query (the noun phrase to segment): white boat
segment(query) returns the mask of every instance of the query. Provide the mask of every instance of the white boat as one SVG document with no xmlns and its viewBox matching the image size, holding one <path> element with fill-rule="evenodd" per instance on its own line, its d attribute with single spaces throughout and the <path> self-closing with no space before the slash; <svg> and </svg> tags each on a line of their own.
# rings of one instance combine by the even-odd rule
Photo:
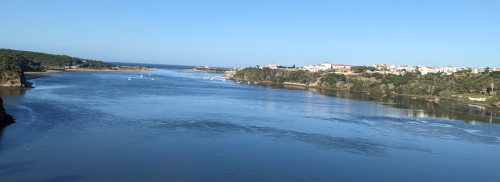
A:
<svg viewBox="0 0 500 182">
<path fill-rule="evenodd" d="M 143 78 L 142 72 L 140 75 L 140 78 Z"/>
<path fill-rule="evenodd" d="M 486 98 L 475 98 L 469 97 L 469 100 L 477 101 L 484 102 L 488 99 Z"/>
<path fill-rule="evenodd" d="M 131 77 L 129 75 L 128 80 L 131 80 Z"/>
<path fill-rule="evenodd" d="M 153 78 L 152 76 L 152 80 L 155 80 L 154 76 Z"/>
</svg>

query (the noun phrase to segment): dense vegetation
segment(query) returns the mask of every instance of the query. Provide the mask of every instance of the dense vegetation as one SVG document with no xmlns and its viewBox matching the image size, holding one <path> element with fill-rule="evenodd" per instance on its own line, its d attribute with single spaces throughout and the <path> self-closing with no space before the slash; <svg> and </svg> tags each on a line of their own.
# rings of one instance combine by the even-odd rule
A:
<svg viewBox="0 0 500 182">
<path fill-rule="evenodd" d="M 13 71 L 20 72 L 24 70 L 27 71 L 32 71 L 41 69 L 40 65 L 30 61 L 24 57 L 19 55 L 4 55 L 0 54 L 0 71 Z"/>
<path fill-rule="evenodd" d="M 293 71 L 289 71 L 282 69 L 272 69 L 266 68 L 262 69 L 258 68 L 246 68 L 239 71 L 232 77 L 234 78 L 243 80 L 254 81 L 266 81 L 279 83 L 288 82 L 292 82 L 304 84 L 310 84 L 316 82 L 320 75 L 319 73 L 312 73 L 305 71 L 301 70 Z"/>
<path fill-rule="evenodd" d="M 14 70 L 33 71 L 41 71 L 49 69 L 62 69 L 67 68 L 73 66 L 77 66 L 81 68 L 98 69 L 108 69 L 114 67 L 115 65 L 107 63 L 100 61 L 90 60 L 86 60 L 63 55 L 57 55 L 42 53 L 26 51 L 22 51 L 6 49 L 0 49 L 0 69 L 5 70 L 9 70 L 16 69 Z"/>
<path fill-rule="evenodd" d="M 311 72 L 300 70 L 270 69 L 268 68 L 261 69 L 257 68 L 246 68 L 234 74 L 233 78 L 240 80 L 256 81 L 260 82 L 264 81 L 277 83 L 292 82 L 306 84 L 306 85 L 343 90 L 359 91 L 384 94 L 434 96 L 432 97 L 449 98 L 455 96 L 462 95 L 467 96 L 486 97 L 489 103 L 494 104 L 499 102 L 500 94 L 497 90 L 500 83 L 500 72 L 489 72 L 474 74 L 469 71 L 465 71 L 457 72 L 451 75 L 435 74 L 431 74 L 421 75 L 417 73 L 408 73 L 404 75 L 382 74 L 372 73 L 363 73 L 352 75 L 337 74 L 332 72 Z M 359 67 L 359 70 L 366 70 L 371 68 Z"/>
</svg>

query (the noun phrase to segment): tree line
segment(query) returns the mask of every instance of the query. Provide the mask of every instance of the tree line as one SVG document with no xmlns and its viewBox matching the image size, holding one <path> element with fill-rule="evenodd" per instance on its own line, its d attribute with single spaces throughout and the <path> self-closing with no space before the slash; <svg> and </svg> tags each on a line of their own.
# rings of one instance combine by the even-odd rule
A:
<svg viewBox="0 0 500 182">
<path fill-rule="evenodd" d="M 58 55 L 35 52 L 28 51 L 24 51 L 5 49 L 0 49 L 0 70 L 12 70 L 35 71 L 42 71 L 52 69 L 62 69 L 73 66 L 77 66 L 81 68 L 98 69 L 106 69 L 111 68 L 116 66 L 112 64 L 94 60 L 87 60 L 79 58 L 72 57 L 64 55 Z"/>
</svg>

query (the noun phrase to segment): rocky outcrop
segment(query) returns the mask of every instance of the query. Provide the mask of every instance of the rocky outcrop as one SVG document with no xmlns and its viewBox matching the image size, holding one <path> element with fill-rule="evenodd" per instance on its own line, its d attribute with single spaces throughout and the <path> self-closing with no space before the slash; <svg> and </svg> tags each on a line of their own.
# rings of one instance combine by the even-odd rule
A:
<svg viewBox="0 0 500 182">
<path fill-rule="evenodd" d="M 29 85 L 26 81 L 26 79 L 23 72 L 11 71 L 0 71 L 0 87 L 28 87 Z"/>
<path fill-rule="evenodd" d="M 10 124 L 14 123 L 14 119 L 11 115 L 7 114 L 4 107 L 3 106 L 3 101 L 0 97 L 0 129 Z"/>
</svg>

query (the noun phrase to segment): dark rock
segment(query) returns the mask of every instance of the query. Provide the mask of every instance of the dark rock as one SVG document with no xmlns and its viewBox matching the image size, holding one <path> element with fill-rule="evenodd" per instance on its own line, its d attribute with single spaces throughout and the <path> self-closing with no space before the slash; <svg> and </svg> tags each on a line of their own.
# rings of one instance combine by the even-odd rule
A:
<svg viewBox="0 0 500 182">
<path fill-rule="evenodd" d="M 14 123 L 14 119 L 11 115 L 7 114 L 4 107 L 3 106 L 3 101 L 0 97 L 0 128 L 2 128 L 13 123 Z"/>
</svg>

